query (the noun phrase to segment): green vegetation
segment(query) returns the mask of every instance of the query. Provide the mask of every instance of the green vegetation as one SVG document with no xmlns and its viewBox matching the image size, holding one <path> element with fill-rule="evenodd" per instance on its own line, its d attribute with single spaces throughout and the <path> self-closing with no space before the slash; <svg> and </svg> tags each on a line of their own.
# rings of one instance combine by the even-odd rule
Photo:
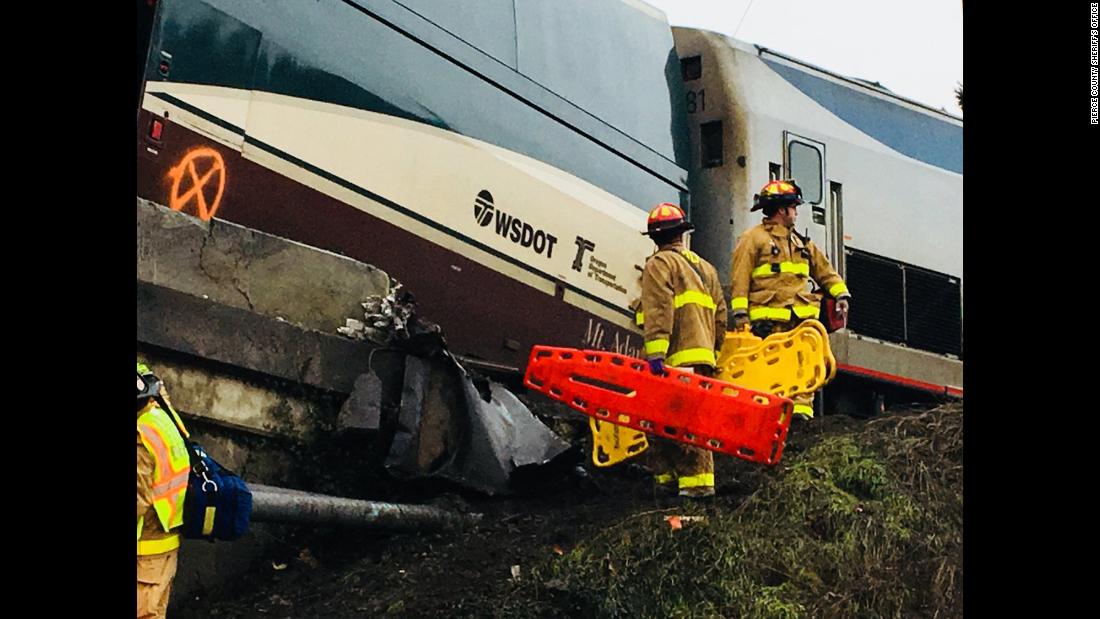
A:
<svg viewBox="0 0 1100 619">
<path fill-rule="evenodd" d="M 829 436 L 804 452 L 786 456 L 775 477 L 741 504 L 686 504 L 678 508 L 637 514 L 610 526 L 563 555 L 550 557 L 512 590 L 495 612 L 502 616 L 637 617 L 947 617 L 962 616 L 962 407 L 955 404 L 916 414 L 892 415 L 868 423 L 857 433 Z M 672 514 L 702 518 L 684 520 L 683 529 L 673 529 L 665 519 Z"/>
</svg>

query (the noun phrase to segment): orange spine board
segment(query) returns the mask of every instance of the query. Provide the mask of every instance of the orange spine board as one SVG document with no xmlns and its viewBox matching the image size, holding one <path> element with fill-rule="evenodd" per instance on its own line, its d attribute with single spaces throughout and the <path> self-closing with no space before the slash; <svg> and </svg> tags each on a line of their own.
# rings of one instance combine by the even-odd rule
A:
<svg viewBox="0 0 1100 619">
<path fill-rule="evenodd" d="M 735 384 L 668 367 L 665 376 L 653 375 L 644 360 L 610 352 L 535 345 L 532 350 L 524 379 L 525 385 L 596 419 L 628 427 L 658 436 L 758 463 L 775 464 L 780 460 L 793 412 L 793 403 L 790 399 L 740 387 Z"/>
</svg>

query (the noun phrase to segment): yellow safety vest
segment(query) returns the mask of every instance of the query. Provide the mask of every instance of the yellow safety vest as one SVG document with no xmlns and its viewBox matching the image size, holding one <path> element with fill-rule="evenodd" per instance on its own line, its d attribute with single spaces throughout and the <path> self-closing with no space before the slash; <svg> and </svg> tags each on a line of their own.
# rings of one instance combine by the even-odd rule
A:
<svg viewBox="0 0 1100 619">
<path fill-rule="evenodd" d="M 185 442 L 171 417 L 159 407 L 153 406 L 138 418 L 137 426 L 142 442 L 154 457 L 153 506 L 161 526 L 166 532 L 180 526 L 183 520 L 183 510 L 190 469 L 190 460 Z M 144 544 L 139 540 L 138 554 L 157 554 L 178 547 L 178 537 L 174 536 L 161 540 L 149 541 Z M 138 532 L 139 538 L 142 525 L 142 518 L 138 519 Z"/>
</svg>

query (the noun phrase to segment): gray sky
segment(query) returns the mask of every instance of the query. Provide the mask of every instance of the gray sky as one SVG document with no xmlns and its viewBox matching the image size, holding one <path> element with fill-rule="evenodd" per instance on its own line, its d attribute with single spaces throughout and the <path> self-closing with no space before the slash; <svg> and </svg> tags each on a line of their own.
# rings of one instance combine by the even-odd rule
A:
<svg viewBox="0 0 1100 619">
<path fill-rule="evenodd" d="M 962 80 L 962 0 L 925 0 L 921 2 L 904 2 L 900 0 L 750 0 L 730 0 L 642 0 L 666 13 L 670 24 L 710 30 L 763 46 L 843 75 L 877 81 L 898 95 L 962 116 L 955 100 L 953 91 Z M 734 36 L 747 6 L 749 11 Z"/>
</svg>

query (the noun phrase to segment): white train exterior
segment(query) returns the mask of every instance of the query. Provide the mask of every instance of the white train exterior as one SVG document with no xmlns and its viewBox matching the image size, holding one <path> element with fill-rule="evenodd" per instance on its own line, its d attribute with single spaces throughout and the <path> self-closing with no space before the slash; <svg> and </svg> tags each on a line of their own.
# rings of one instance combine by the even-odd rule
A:
<svg viewBox="0 0 1100 619">
<path fill-rule="evenodd" d="M 677 51 L 682 63 L 692 157 L 689 182 L 692 193 L 692 216 L 697 226 L 692 248 L 716 263 L 724 282 L 729 282 L 730 256 L 739 234 L 760 222 L 759 213 L 750 213 L 753 194 L 772 177 L 794 178 L 804 190 L 807 203 L 799 209 L 798 230 L 821 246 L 847 280 L 854 297 L 850 327 L 830 336 L 843 375 L 871 384 L 956 396 L 962 396 L 962 294 L 963 234 L 962 119 L 897 96 L 874 84 L 840 76 L 786 56 L 712 32 L 673 27 Z"/>
<path fill-rule="evenodd" d="M 461 5 L 433 0 L 325 0 L 269 3 L 258 0 L 161 0 L 141 14 L 137 60 L 137 195 L 201 217 L 224 219 L 376 265 L 407 285 L 425 315 L 441 324 L 455 354 L 520 371 L 533 344 L 552 344 L 640 354 L 641 340 L 628 304 L 639 295 L 639 273 L 653 246 L 642 234 L 648 209 L 665 200 L 683 203 L 697 226 L 692 247 L 717 266 L 727 285 L 733 241 L 760 218 L 749 211 L 753 195 L 770 177 L 794 177 L 808 193 L 799 224 L 837 263 L 854 296 L 850 329 L 832 335 L 842 374 L 832 392 L 888 393 L 889 388 L 961 396 L 962 159 L 961 120 L 861 83 L 713 33 L 670 27 L 662 13 L 638 0 L 488 0 Z"/>
</svg>

